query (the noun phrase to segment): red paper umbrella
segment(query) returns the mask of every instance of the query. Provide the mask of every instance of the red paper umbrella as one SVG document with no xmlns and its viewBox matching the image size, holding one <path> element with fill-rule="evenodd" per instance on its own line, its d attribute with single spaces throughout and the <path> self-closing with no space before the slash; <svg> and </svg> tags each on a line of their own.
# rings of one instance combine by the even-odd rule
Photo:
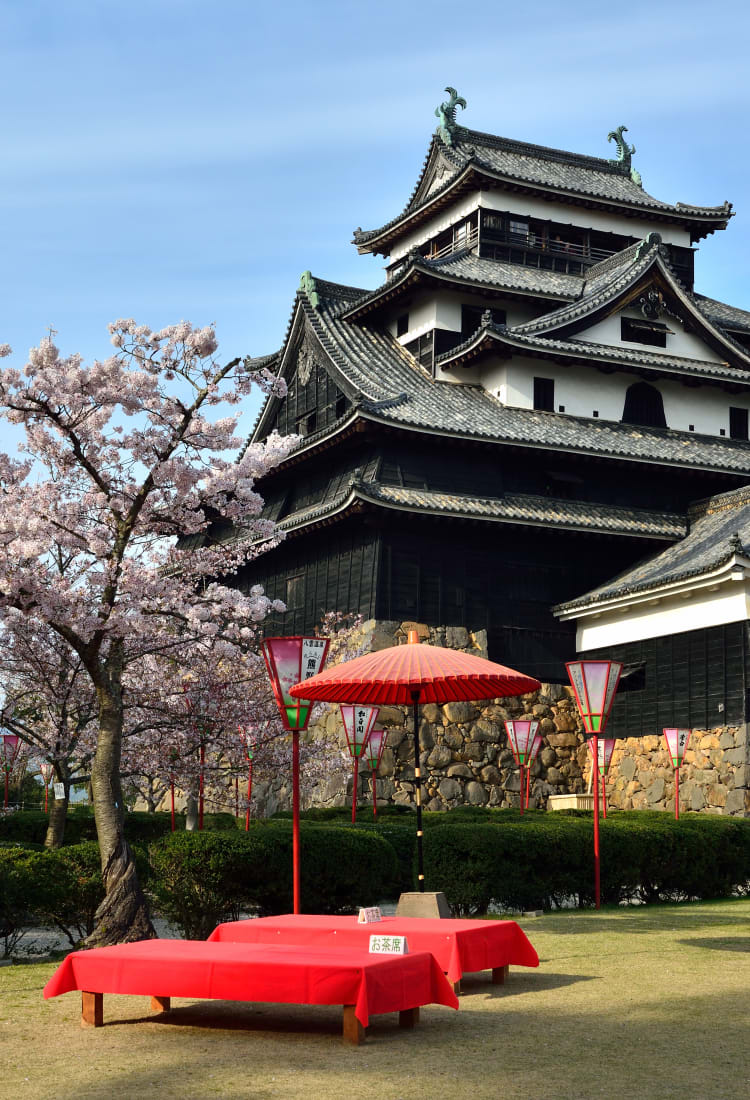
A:
<svg viewBox="0 0 750 1100">
<path fill-rule="evenodd" d="M 408 645 L 400 645 L 367 654 L 323 671 L 291 689 L 291 696 L 323 701 L 386 705 L 413 704 L 416 693 L 418 703 L 444 703 L 462 700 L 474 700 L 517 695 L 538 690 L 539 680 L 482 658 L 441 647 L 419 644 L 416 631 L 411 631 Z"/>
<path fill-rule="evenodd" d="M 417 631 L 409 631 L 409 644 L 392 647 L 364 655 L 321 672 L 290 688 L 290 696 L 322 701 L 375 705 L 409 704 L 413 706 L 417 827 L 418 880 L 420 891 L 424 891 L 422 840 L 421 772 L 419 750 L 419 704 L 485 699 L 517 695 L 537 690 L 541 685 L 536 679 L 485 659 L 444 648 L 420 644 Z"/>
</svg>

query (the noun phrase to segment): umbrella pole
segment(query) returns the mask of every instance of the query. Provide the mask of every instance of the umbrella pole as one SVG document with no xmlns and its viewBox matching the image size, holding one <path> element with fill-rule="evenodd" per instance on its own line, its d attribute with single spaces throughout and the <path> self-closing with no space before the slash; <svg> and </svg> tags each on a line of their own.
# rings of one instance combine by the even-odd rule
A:
<svg viewBox="0 0 750 1100">
<path fill-rule="evenodd" d="M 419 691 L 411 692 L 413 705 L 414 739 L 415 763 L 415 788 L 417 820 L 417 844 L 418 878 L 419 891 L 423 893 L 425 888 L 423 858 L 423 836 L 422 813 L 422 791 L 419 740 Z"/>
</svg>

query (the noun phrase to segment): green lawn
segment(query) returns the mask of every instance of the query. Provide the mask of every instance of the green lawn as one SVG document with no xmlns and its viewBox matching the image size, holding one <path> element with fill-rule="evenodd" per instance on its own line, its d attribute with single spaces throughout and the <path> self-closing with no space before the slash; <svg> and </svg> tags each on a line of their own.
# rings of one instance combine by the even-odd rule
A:
<svg viewBox="0 0 750 1100">
<path fill-rule="evenodd" d="M 529 1100 L 606 1097 L 641 1100 L 746 1098 L 750 1071 L 750 900 L 568 913 L 519 920 L 542 959 L 539 970 L 512 969 L 506 986 L 494 987 L 477 977 L 465 978 L 459 1013 L 438 1007 L 424 1009 L 417 1030 L 399 1031 L 395 1016 L 376 1017 L 362 1048 L 345 1047 L 340 1040 L 340 1008 L 177 1001 L 172 1023 L 149 1019 L 146 998 L 105 997 L 105 1028 L 81 1030 L 79 1026 L 80 996 L 74 993 L 44 1003 L 40 992 L 55 965 L 47 963 L 0 968 L 0 1097 L 60 1100 L 223 1097 L 397 1100 L 418 1097 Z"/>
</svg>

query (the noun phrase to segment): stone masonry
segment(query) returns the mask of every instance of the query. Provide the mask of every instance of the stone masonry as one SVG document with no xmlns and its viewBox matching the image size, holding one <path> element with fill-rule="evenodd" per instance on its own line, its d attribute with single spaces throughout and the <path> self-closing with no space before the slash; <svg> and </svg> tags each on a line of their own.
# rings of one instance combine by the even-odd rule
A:
<svg viewBox="0 0 750 1100">
<path fill-rule="evenodd" d="M 519 774 L 508 743 L 503 720 L 528 716 L 538 719 L 544 741 L 531 775 L 530 807 L 546 808 L 548 795 L 587 791 L 590 779 L 590 757 L 571 690 L 563 685 L 543 684 L 538 692 L 498 701 L 422 705 L 419 735 L 425 809 L 442 812 L 462 804 L 496 807 L 519 806 Z M 680 809 L 750 817 L 750 745 L 746 726 L 694 731 L 680 773 Z M 617 742 L 607 780 L 607 804 L 614 809 L 674 810 L 674 773 L 660 730 L 659 734 Z M 414 803 L 414 744 L 411 708 L 382 707 L 378 723 L 389 732 L 377 777 L 377 805 Z M 417 629 L 422 640 L 487 657 L 485 631 L 471 633 L 462 627 L 430 629 L 423 624 L 368 621 L 362 626 L 369 648 L 380 649 L 406 640 L 408 629 Z M 308 805 L 351 805 L 352 770 L 345 767 L 317 785 L 304 801 Z M 257 790 L 260 815 L 286 807 L 290 797 L 288 776 Z M 332 706 L 308 732 L 310 737 L 333 733 L 346 746 L 338 708 Z M 361 768 L 359 800 L 363 810 L 371 800 L 369 768 Z"/>
</svg>

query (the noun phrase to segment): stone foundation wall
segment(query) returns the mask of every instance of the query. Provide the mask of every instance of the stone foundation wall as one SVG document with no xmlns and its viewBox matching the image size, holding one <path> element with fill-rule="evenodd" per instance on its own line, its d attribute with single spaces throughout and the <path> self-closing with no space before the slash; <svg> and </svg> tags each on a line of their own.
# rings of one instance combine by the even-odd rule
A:
<svg viewBox="0 0 750 1100">
<path fill-rule="evenodd" d="M 503 720 L 530 716 L 539 719 L 544 742 L 531 774 L 530 807 L 546 808 L 548 795 L 587 791 L 590 778 L 590 756 L 570 687 L 544 683 L 538 692 L 496 702 L 430 704 L 422 705 L 419 737 L 425 809 L 441 812 L 461 804 L 504 807 L 519 805 L 519 773 L 509 747 Z M 680 774 L 680 805 L 683 810 L 750 816 L 750 746 L 746 726 L 694 732 Z M 607 781 L 608 806 L 619 809 L 674 809 L 674 774 L 662 735 L 617 742 Z M 379 722 L 389 733 L 377 777 L 377 804 L 414 804 L 414 742 L 411 708 L 381 707 Z M 408 629 L 417 629 L 422 640 L 486 657 L 486 633 L 450 627 L 431 629 L 423 624 L 368 621 L 362 627 L 369 648 L 380 649 L 406 640 Z M 351 805 L 352 768 L 345 762 L 303 798 L 303 805 Z M 289 777 L 281 777 L 254 790 L 260 815 L 289 807 L 291 795 Z M 324 713 L 310 729 L 308 736 L 335 735 L 343 749 L 346 743 L 337 705 Z M 359 799 L 363 808 L 371 799 L 369 769 L 361 769 Z"/>
</svg>

